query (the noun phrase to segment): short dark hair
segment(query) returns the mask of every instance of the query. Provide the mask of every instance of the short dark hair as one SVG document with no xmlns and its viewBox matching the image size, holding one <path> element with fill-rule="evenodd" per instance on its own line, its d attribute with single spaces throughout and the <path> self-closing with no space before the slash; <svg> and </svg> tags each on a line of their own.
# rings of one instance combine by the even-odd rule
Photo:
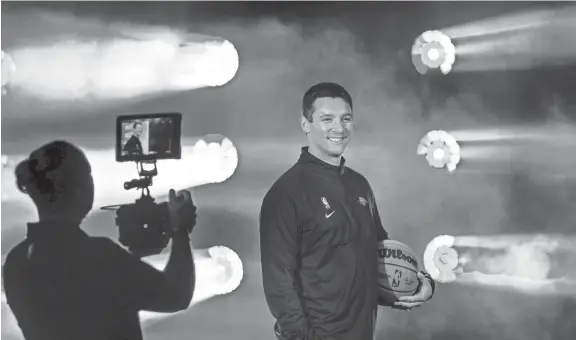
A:
<svg viewBox="0 0 576 340">
<path fill-rule="evenodd" d="M 143 126 L 143 123 L 138 121 L 137 121 L 133 123 L 133 128 L 135 129 L 137 125 L 139 125 Z"/>
<path fill-rule="evenodd" d="M 309 88 L 304 95 L 302 105 L 302 114 L 308 121 L 312 121 L 312 118 L 314 110 L 314 102 L 319 98 L 340 98 L 349 104 L 352 109 L 353 105 L 352 99 L 350 95 L 344 87 L 336 83 L 328 82 L 323 82 L 314 85 Z"/>
</svg>

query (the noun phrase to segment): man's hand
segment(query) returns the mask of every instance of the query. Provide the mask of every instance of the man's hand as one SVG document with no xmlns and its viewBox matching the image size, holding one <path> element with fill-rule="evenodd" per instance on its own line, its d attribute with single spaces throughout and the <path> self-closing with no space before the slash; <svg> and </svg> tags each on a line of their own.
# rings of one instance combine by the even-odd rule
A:
<svg viewBox="0 0 576 340">
<path fill-rule="evenodd" d="M 418 272 L 418 276 L 420 289 L 412 296 L 404 296 L 399 298 L 394 304 L 393 308 L 408 310 L 411 310 L 412 308 L 421 306 L 425 302 L 429 300 L 432 296 L 433 292 L 432 286 L 428 279 L 422 272 Z"/>
<path fill-rule="evenodd" d="M 196 224 L 196 206 L 193 204 L 190 192 L 186 190 L 180 191 L 177 196 L 175 191 L 172 188 L 169 192 L 168 209 L 169 224 L 172 232 L 175 233 L 185 230 L 190 233 Z"/>
</svg>

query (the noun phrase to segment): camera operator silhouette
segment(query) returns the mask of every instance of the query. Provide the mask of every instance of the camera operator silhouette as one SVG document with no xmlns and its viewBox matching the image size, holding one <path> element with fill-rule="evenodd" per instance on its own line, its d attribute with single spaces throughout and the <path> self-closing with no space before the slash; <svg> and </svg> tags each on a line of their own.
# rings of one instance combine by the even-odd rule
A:
<svg viewBox="0 0 576 340">
<path fill-rule="evenodd" d="M 123 148 L 124 151 L 128 152 L 129 155 L 133 156 L 137 156 L 142 155 L 143 151 L 142 145 L 140 139 L 142 133 L 145 126 L 140 122 L 134 122 L 133 127 L 134 131 L 132 135 L 129 139 L 125 144 Z"/>
<path fill-rule="evenodd" d="M 142 340 L 142 333 L 139 321 L 138 311 L 171 312 L 186 310 L 191 303 L 195 282 L 195 271 L 188 232 L 196 225 L 196 209 L 187 190 L 177 196 L 173 189 L 169 193 L 168 212 L 172 246 L 169 260 L 164 271 L 159 271 L 134 256 L 108 238 L 88 236 L 79 226 L 92 207 L 94 195 L 94 185 L 89 162 L 80 149 L 65 141 L 54 141 L 39 148 L 17 166 L 15 172 L 18 189 L 29 195 L 37 207 L 39 222 L 28 223 L 27 238 L 11 250 L 7 256 L 3 270 L 3 278 L 7 303 L 13 312 L 26 340 Z"/>
</svg>

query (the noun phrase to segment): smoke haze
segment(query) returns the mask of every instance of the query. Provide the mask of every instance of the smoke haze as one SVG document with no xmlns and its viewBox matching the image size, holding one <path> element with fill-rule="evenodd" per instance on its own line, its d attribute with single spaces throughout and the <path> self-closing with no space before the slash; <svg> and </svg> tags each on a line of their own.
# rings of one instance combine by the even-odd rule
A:
<svg viewBox="0 0 576 340">
<path fill-rule="evenodd" d="M 114 147 L 114 119 L 117 114 L 160 112 L 180 112 L 184 115 L 182 136 L 199 136 L 217 132 L 231 139 L 239 150 L 239 168 L 228 182 L 196 188 L 195 195 L 200 221 L 193 237 L 195 247 L 223 244 L 237 252 L 245 264 L 245 282 L 237 292 L 199 306 L 190 311 L 147 328 L 147 339 L 159 339 L 190 333 L 196 339 L 262 339 L 272 335 L 272 323 L 261 291 L 257 221 L 261 200 L 273 181 L 295 162 L 305 141 L 298 124 L 302 94 L 311 84 L 334 80 L 349 90 L 354 100 L 355 136 L 346 155 L 348 165 L 366 176 L 374 190 L 382 220 L 391 237 L 411 246 L 420 255 L 429 241 L 439 234 L 463 235 L 513 233 L 572 233 L 576 198 L 576 183 L 565 178 L 562 167 L 554 168 L 559 178 L 551 180 L 531 164 L 516 165 L 508 159 L 493 163 L 488 171 L 447 173 L 433 170 L 415 154 L 418 141 L 427 131 L 494 126 L 504 123 L 536 125 L 553 122 L 574 125 L 571 97 L 554 106 L 533 94 L 541 90 L 565 97 L 528 73 L 458 75 L 451 78 L 427 80 L 417 76 L 407 59 L 411 44 L 423 25 L 443 27 L 459 21 L 458 16 L 443 24 L 437 15 L 423 21 L 425 11 L 414 4 L 413 27 L 402 25 L 402 15 L 410 15 L 404 6 L 394 13 L 394 2 L 379 10 L 387 26 L 398 25 L 397 36 L 388 31 L 377 39 L 374 19 L 362 25 L 372 25 L 371 36 L 361 24 L 336 25 L 342 13 L 302 22 L 280 19 L 268 13 L 251 19 L 214 16 L 213 22 L 193 21 L 203 13 L 217 13 L 209 5 L 189 7 L 187 17 L 172 5 L 159 12 L 155 25 L 173 22 L 193 32 L 222 37 L 232 42 L 240 54 L 240 67 L 235 79 L 223 88 L 205 89 L 103 108 L 53 108 L 43 102 L 2 97 L 2 154 L 23 155 L 49 140 L 61 137 L 85 147 L 107 149 Z M 573 337 L 576 302 L 552 297 L 539 297 L 475 287 L 438 284 L 434 300 L 408 314 L 381 308 L 379 315 L 377 339 L 445 340 L 465 339 L 564 340 Z M 53 33 L 44 29 L 50 22 L 20 20 L 22 11 L 3 11 L 3 42 L 23 43 L 31 36 L 40 41 Z M 34 212 L 20 212 L 18 203 L 2 202 L 2 255 L 24 237 L 24 223 L 33 220 Z M 76 13 L 90 12 L 97 20 L 148 23 L 151 19 L 129 14 L 128 4 L 119 4 L 115 14 L 77 4 Z M 96 213 L 83 228 L 92 234 L 116 237 L 112 213 Z M 359 4 L 357 12 L 379 12 L 368 4 Z M 495 3 L 493 13 L 502 9 Z M 83 26 L 88 34 L 98 34 Z M 361 17 L 348 21 L 361 22 Z"/>
</svg>

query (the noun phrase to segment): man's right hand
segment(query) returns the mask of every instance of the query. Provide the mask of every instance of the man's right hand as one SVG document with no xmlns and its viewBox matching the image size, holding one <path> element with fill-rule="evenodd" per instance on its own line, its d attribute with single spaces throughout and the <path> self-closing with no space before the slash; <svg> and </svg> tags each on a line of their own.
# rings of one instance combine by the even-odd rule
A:
<svg viewBox="0 0 576 340">
<path fill-rule="evenodd" d="M 190 191 L 183 190 L 178 193 L 178 196 L 172 188 L 169 192 L 168 209 L 168 214 L 170 229 L 175 234 L 184 231 L 191 233 L 196 223 L 197 214 L 196 213 L 196 206 L 193 204 Z"/>
</svg>

